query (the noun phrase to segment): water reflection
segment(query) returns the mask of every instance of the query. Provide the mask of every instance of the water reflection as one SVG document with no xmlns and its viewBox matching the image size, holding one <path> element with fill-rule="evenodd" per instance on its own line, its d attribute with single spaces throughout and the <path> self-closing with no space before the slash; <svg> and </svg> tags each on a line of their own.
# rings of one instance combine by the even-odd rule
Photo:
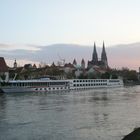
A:
<svg viewBox="0 0 140 140">
<path fill-rule="evenodd" d="M 4 110 L 6 105 L 6 95 L 2 94 L 0 94 L 0 110 Z"/>
<path fill-rule="evenodd" d="M 120 140 L 122 136 L 128 133 L 136 127 L 140 126 L 140 122 L 139 118 L 140 114 L 140 85 L 135 87 L 128 88 L 110 89 L 99 89 L 84 91 L 61 92 L 49 93 L 40 93 L 20 94 L 16 94 L 4 95 L 0 96 L 0 139 L 7 139 L 5 140 L 18 139 L 22 140 L 29 139 L 48 139 L 59 140 L 57 139 L 66 140 L 86 140 L 84 139 L 93 140 Z"/>
<path fill-rule="evenodd" d="M 6 95 L 2 94 L 0 94 L 0 123 L 2 119 L 3 120 L 5 118 L 6 112 L 6 108 L 5 110 L 6 106 Z"/>
</svg>

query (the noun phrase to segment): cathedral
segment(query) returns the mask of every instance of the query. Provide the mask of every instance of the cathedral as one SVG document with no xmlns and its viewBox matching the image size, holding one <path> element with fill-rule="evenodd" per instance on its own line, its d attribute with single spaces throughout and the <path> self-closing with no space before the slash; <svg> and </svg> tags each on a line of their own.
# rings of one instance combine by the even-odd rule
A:
<svg viewBox="0 0 140 140">
<path fill-rule="evenodd" d="M 89 69 L 93 67 L 93 66 L 97 66 L 104 69 L 108 69 L 109 68 L 108 65 L 107 57 L 105 49 L 105 45 L 103 41 L 103 46 L 101 55 L 101 59 L 98 58 L 98 55 L 96 49 L 96 44 L 94 43 L 93 53 L 92 56 L 92 60 L 90 61 L 88 61 L 88 65 L 87 68 Z"/>
</svg>

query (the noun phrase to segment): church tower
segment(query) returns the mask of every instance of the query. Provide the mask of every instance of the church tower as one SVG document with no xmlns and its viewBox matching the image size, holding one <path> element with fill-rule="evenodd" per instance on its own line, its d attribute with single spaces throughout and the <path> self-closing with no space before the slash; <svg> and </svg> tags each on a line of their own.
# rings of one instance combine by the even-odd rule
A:
<svg viewBox="0 0 140 140">
<path fill-rule="evenodd" d="M 15 68 L 17 68 L 17 63 L 15 58 L 14 67 Z"/>
<path fill-rule="evenodd" d="M 101 56 L 101 60 L 104 66 L 107 67 L 108 67 L 107 54 L 106 56 L 105 45 L 103 41 L 103 46 Z"/>
<path fill-rule="evenodd" d="M 94 48 L 92 56 L 92 61 L 95 66 L 98 62 L 98 57 L 96 49 L 96 45 L 94 41 Z"/>
<path fill-rule="evenodd" d="M 73 65 L 76 66 L 77 64 L 76 60 L 74 58 L 73 63 Z"/>
<path fill-rule="evenodd" d="M 85 67 L 85 63 L 84 59 L 82 59 L 81 63 L 81 67 L 84 71 Z"/>
</svg>

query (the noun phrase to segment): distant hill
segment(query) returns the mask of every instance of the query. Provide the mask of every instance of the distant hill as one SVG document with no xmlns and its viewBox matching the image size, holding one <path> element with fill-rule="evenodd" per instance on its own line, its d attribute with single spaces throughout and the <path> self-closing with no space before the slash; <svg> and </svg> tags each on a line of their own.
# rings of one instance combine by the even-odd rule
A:
<svg viewBox="0 0 140 140">
<path fill-rule="evenodd" d="M 18 49 L 10 50 L 10 51 L 2 49 L 0 52 L 0 56 L 5 57 L 5 59 L 10 60 L 11 58 L 14 62 L 15 57 L 16 58 L 18 63 L 21 60 L 23 60 L 35 62 L 45 62 L 46 64 L 50 64 L 54 61 L 56 64 L 61 59 L 65 59 L 67 63 L 68 62 L 72 62 L 74 58 L 75 58 L 80 65 L 82 58 L 84 58 L 86 62 L 92 58 L 93 47 L 91 46 L 86 46 L 71 44 L 53 44 L 55 45 L 43 46 L 37 46 L 38 50 L 33 51 L 29 50 Z M 129 68 L 138 70 L 138 68 L 140 65 L 140 43 L 135 43 L 131 44 L 123 44 L 112 46 L 106 47 L 106 49 L 109 65 L 110 66 L 114 68 L 128 67 Z M 98 57 L 100 58 L 102 48 L 98 47 L 97 46 Z M 0 47 L 1 48 L 4 44 L 1 44 Z"/>
</svg>

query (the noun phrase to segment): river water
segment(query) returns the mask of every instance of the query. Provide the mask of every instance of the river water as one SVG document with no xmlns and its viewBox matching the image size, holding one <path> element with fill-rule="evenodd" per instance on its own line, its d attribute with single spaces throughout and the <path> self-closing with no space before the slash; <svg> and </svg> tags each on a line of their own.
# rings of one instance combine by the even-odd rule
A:
<svg viewBox="0 0 140 140">
<path fill-rule="evenodd" d="M 77 91 L 53 93 L 44 93 L 14 94 L 0 95 L 0 140 L 121 140 L 123 136 L 127 134 L 137 127 L 140 127 L 140 86 L 134 86 L 132 87 L 127 87 L 111 89 L 99 89 L 84 91 Z"/>
</svg>

